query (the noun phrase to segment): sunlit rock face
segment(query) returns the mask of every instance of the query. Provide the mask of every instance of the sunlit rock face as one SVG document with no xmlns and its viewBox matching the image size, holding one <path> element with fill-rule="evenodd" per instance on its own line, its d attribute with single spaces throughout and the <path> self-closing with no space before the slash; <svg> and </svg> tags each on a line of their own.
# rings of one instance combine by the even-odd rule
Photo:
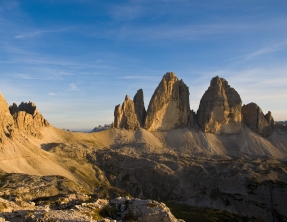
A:
<svg viewBox="0 0 287 222">
<path fill-rule="evenodd" d="M 43 127 L 51 126 L 48 122 L 42 115 L 38 110 L 36 106 L 33 102 L 26 103 L 22 102 L 18 107 L 17 104 L 13 103 L 13 105 L 9 106 L 10 113 L 13 117 L 15 123 L 15 127 L 21 132 L 37 137 L 41 137 L 40 130 Z"/>
<path fill-rule="evenodd" d="M 199 108 L 197 112 L 198 122 L 201 128 L 204 132 L 219 134 L 232 134 L 236 133 L 241 132 L 243 128 L 242 121 L 241 108 L 242 102 L 240 97 L 236 90 L 228 85 L 228 82 L 224 79 L 217 76 L 211 80 L 210 85 L 206 92 L 204 94 L 200 102 Z"/>
<path fill-rule="evenodd" d="M 7 138 L 11 138 L 13 137 L 14 129 L 14 122 L 12 117 L 9 111 L 7 102 L 0 92 L 0 144 L 4 144 L 7 139 Z"/>
<path fill-rule="evenodd" d="M 135 130 L 139 129 L 140 125 L 138 118 L 135 112 L 134 102 L 130 99 L 128 95 L 127 95 L 124 102 L 123 103 L 121 107 L 121 105 L 117 105 L 115 108 L 114 115 L 114 128 L 118 128 L 130 130 Z"/>
<path fill-rule="evenodd" d="M 271 112 L 266 114 L 266 116 L 265 117 L 260 107 L 255 103 L 250 103 L 242 106 L 242 113 L 244 121 L 245 124 L 252 130 L 260 135 L 264 137 L 266 137 L 272 134 L 274 125 L 274 121 Z"/>
<path fill-rule="evenodd" d="M 172 129 L 185 127 L 187 124 L 190 111 L 189 100 L 189 89 L 182 80 L 178 80 L 176 74 L 172 72 L 167 72 L 163 77 L 160 83 L 156 89 L 153 95 L 149 104 L 145 119 L 144 128 L 150 131 L 164 130 L 168 130 Z"/>
</svg>

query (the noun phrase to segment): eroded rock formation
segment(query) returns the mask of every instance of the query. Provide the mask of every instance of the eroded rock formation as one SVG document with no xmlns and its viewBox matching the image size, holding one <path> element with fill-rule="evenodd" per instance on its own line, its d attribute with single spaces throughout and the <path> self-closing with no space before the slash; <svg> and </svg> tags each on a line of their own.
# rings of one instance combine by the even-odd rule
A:
<svg viewBox="0 0 287 222">
<path fill-rule="evenodd" d="M 7 138 L 12 138 L 14 131 L 14 122 L 12 117 L 9 111 L 7 102 L 0 92 L 0 144 L 5 142 Z"/>
<path fill-rule="evenodd" d="M 139 89 L 135 95 L 133 99 L 134 104 L 135 112 L 137 116 L 138 121 L 141 127 L 143 127 L 146 114 L 146 112 L 144 104 L 143 90 L 141 89 Z"/>
<path fill-rule="evenodd" d="M 139 129 L 140 125 L 138 118 L 135 112 L 134 102 L 130 99 L 128 95 L 127 95 L 123 104 L 122 105 L 118 105 L 115 107 L 114 116 L 114 128 L 120 128 L 130 130 L 135 130 Z"/>
<path fill-rule="evenodd" d="M 241 106 L 242 102 L 240 97 L 236 90 L 228 85 L 228 82 L 224 79 L 217 76 L 211 80 L 210 85 L 206 92 L 204 94 L 200 102 L 199 108 L 197 112 L 198 122 L 203 132 L 206 132 L 220 134 L 230 134 L 237 133 L 242 131 L 242 127 Z"/>
<path fill-rule="evenodd" d="M 275 129 L 275 122 L 273 117 L 270 111 L 268 111 L 268 112 L 265 116 L 265 118 L 272 128 L 273 129 Z"/>
<path fill-rule="evenodd" d="M 18 107 L 17 104 L 13 103 L 13 105 L 9 106 L 10 113 L 13 117 L 15 124 L 15 128 L 16 126 L 19 130 L 20 131 L 36 137 L 41 135 L 39 130 L 43 127 L 49 126 L 49 124 L 47 120 L 45 120 L 41 113 L 38 112 L 37 108 L 33 102 L 26 103 L 22 102 Z"/>
<path fill-rule="evenodd" d="M 273 130 L 272 125 L 271 127 L 273 116 L 272 118 L 271 112 L 266 115 L 268 119 L 267 121 L 261 109 L 257 104 L 253 103 L 248 103 L 250 104 L 244 105 L 242 107 L 242 116 L 243 114 L 244 123 L 252 130 L 260 135 L 264 137 L 266 137 L 272 134 Z M 273 121 L 273 127 L 274 125 L 274 119 Z"/>
<path fill-rule="evenodd" d="M 182 80 L 178 80 L 175 73 L 169 72 L 164 75 L 162 80 L 159 85 L 156 89 L 153 95 L 149 104 L 145 119 L 144 128 L 150 131 L 163 130 L 168 130 L 172 129 L 185 127 L 188 121 L 189 114 L 190 110 L 189 101 L 189 89 Z"/>
</svg>

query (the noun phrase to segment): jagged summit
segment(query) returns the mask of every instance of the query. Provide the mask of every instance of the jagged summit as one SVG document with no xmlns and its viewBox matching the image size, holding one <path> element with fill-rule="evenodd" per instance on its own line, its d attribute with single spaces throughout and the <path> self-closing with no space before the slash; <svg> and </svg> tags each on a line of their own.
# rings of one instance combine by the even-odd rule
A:
<svg viewBox="0 0 287 222">
<path fill-rule="evenodd" d="M 236 90 L 228 85 L 228 82 L 224 79 L 217 76 L 211 79 L 210 86 L 204 94 L 200 102 L 199 108 L 197 112 L 198 122 L 203 132 L 206 132 L 220 134 L 230 134 L 237 133 L 242 131 L 243 124 L 242 126 L 241 108 L 242 102 L 240 97 Z"/>
</svg>

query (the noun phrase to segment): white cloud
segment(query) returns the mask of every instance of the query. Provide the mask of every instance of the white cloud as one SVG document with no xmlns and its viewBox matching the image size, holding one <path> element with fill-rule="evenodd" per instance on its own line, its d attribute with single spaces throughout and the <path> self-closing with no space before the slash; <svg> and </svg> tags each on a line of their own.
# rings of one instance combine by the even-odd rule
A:
<svg viewBox="0 0 287 222">
<path fill-rule="evenodd" d="M 29 38 L 37 36 L 44 33 L 48 33 L 63 32 L 71 29 L 73 28 L 63 28 L 65 29 L 51 30 L 39 30 L 26 33 L 14 36 L 14 38 L 18 39 Z"/>
<path fill-rule="evenodd" d="M 74 83 L 70 83 L 69 87 L 70 85 L 70 90 L 74 91 L 77 90 L 78 90 L 78 88 L 76 84 Z"/>
</svg>

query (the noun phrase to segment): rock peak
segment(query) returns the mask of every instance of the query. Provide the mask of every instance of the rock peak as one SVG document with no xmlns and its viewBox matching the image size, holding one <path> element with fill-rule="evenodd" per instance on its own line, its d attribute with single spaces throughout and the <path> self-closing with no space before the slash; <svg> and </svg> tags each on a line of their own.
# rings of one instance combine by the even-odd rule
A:
<svg viewBox="0 0 287 222">
<path fill-rule="evenodd" d="M 130 100 L 131 100 L 129 96 L 127 95 L 126 94 L 125 101 Z"/>
<path fill-rule="evenodd" d="M 150 131 L 163 130 L 168 130 L 172 129 L 185 127 L 187 123 L 190 110 L 189 103 L 189 90 L 183 81 L 179 81 L 174 72 L 168 72 L 163 76 L 162 80 L 156 89 L 150 101 L 146 115 L 145 121 L 144 128 Z"/>
<path fill-rule="evenodd" d="M 173 72 L 168 72 L 162 77 L 166 79 L 171 79 L 169 80 L 173 79 L 177 79 L 177 77 L 175 73 Z"/>
<path fill-rule="evenodd" d="M 210 86 L 204 94 L 200 102 L 199 108 L 197 112 L 198 118 L 198 122 L 203 131 L 203 132 L 207 132 L 219 134 L 231 134 L 240 132 L 242 129 L 241 104 L 242 104 L 241 98 L 234 88 L 231 88 L 226 80 L 217 76 L 211 79 Z"/>
</svg>

